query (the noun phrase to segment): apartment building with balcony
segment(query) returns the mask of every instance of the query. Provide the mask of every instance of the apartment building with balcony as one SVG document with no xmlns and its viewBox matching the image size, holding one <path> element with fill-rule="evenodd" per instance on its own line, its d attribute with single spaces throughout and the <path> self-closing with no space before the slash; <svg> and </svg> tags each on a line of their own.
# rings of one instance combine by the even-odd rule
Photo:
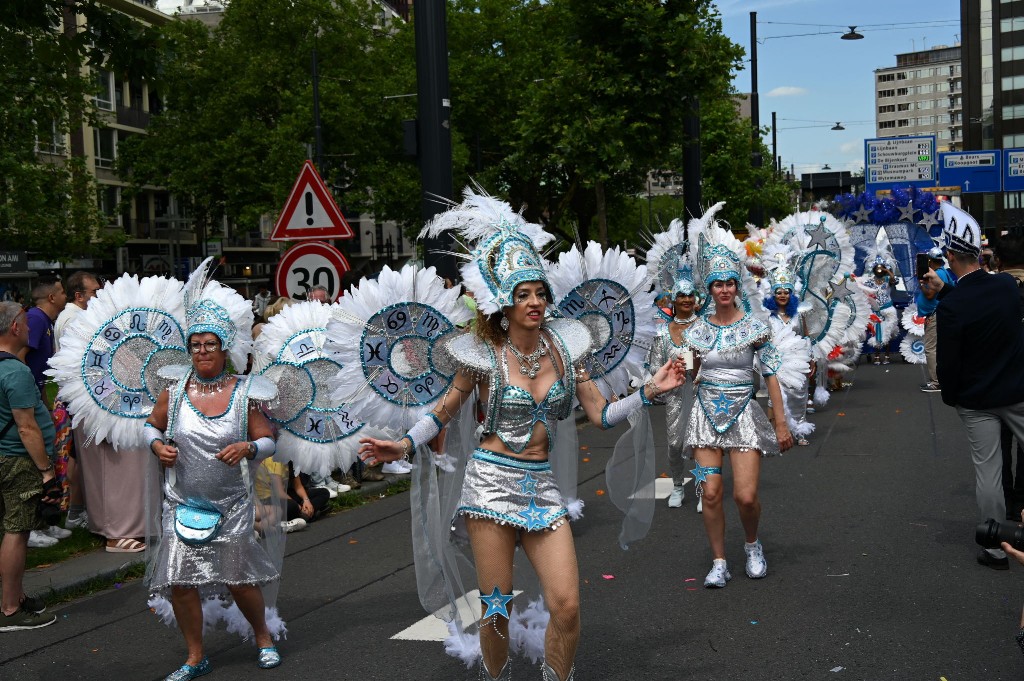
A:
<svg viewBox="0 0 1024 681">
<path fill-rule="evenodd" d="M 875 69 L 876 137 L 935 135 L 937 151 L 963 150 L 963 131 L 961 49 L 958 44 L 953 46 L 938 45 L 930 49 L 896 55 L 896 66 Z"/>
</svg>

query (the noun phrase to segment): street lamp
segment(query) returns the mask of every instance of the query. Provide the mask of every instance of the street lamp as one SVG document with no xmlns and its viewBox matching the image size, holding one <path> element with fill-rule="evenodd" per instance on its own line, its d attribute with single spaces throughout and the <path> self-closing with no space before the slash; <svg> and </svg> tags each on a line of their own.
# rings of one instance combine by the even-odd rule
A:
<svg viewBox="0 0 1024 681">
<path fill-rule="evenodd" d="M 861 34 L 855 32 L 856 26 L 849 26 L 850 30 L 849 32 L 842 35 L 841 38 L 843 40 L 859 40 L 865 37 Z"/>
<path fill-rule="evenodd" d="M 365 234 L 370 237 L 371 243 L 371 248 L 370 246 L 371 254 L 371 260 L 376 260 L 375 251 L 375 240 L 373 232 L 370 230 L 365 230 Z"/>
</svg>

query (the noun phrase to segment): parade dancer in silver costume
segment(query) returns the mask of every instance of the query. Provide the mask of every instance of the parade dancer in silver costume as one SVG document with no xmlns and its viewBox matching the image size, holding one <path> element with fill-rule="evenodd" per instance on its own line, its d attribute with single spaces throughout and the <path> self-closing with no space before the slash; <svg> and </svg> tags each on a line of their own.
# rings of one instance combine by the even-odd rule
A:
<svg viewBox="0 0 1024 681">
<path fill-rule="evenodd" d="M 276 392 L 257 377 L 236 376 L 225 372 L 229 354 L 234 365 L 245 367 L 252 314 L 248 303 L 236 293 L 206 278 L 207 261 L 186 285 L 186 342 L 193 362 L 171 387 L 161 393 L 146 425 L 150 447 L 165 471 L 160 534 L 150 542 L 155 546 L 147 566 L 148 587 L 156 594 L 169 594 L 174 615 L 189 650 L 185 664 L 167 677 L 167 681 L 188 681 L 212 670 L 203 649 L 204 599 L 212 589 L 225 589 L 249 625 L 258 648 L 257 663 L 260 668 L 276 667 L 282 661 L 273 641 L 274 633 L 268 625 L 262 586 L 279 580 L 280 568 L 255 532 L 255 504 L 250 481 L 256 474 L 257 462 L 276 451 L 270 424 L 259 408 L 259 403 L 274 398 Z"/>
<path fill-rule="evenodd" d="M 553 300 L 538 249 L 552 237 L 524 220 L 503 203 L 467 190 L 465 203 L 441 215 L 424 233 L 433 236 L 447 229 L 458 228 L 463 237 L 476 243 L 462 273 L 478 304 L 479 316 L 473 332 L 454 337 L 444 346 L 458 372 L 438 405 L 397 441 L 363 438 L 363 460 L 397 461 L 430 440 L 477 397 L 485 408 L 482 439 L 467 461 L 450 523 L 454 534 L 467 532 L 478 579 L 483 619 L 479 631 L 482 679 L 511 679 L 509 627 L 515 545 L 520 544 L 538 576 L 550 617 L 544 636 L 543 679 L 561 681 L 574 678 L 574 660 L 579 638 L 579 576 L 572 534 L 566 522 L 570 513 L 555 469 L 576 463 L 554 460 L 559 421 L 571 417 L 574 395 L 592 423 L 609 429 L 660 394 L 683 384 L 684 376 L 679 361 L 667 361 L 637 393 L 609 404 L 593 384 L 585 365 L 592 340 L 585 324 L 569 319 L 545 319 Z M 449 443 L 458 434 L 450 427 Z"/>
<path fill-rule="evenodd" d="M 700 219 L 690 222 L 690 238 L 699 248 L 695 266 L 696 281 L 709 295 L 699 320 L 686 331 L 686 341 L 700 354 L 696 399 L 688 420 L 686 444 L 692 448 L 697 465 L 693 470 L 698 491 L 704 502 L 703 517 L 713 556 L 713 565 L 704 582 L 706 587 L 724 587 L 730 578 L 725 555 L 722 468 L 725 452 L 729 453 L 734 479 L 734 496 L 745 532 L 746 572 L 753 579 L 765 577 L 768 567 L 757 535 L 761 511 L 758 490 L 761 457 L 775 455 L 791 447 L 794 442 L 787 423 L 780 386 L 775 376 L 783 361 L 772 341 L 771 327 L 752 313 L 749 300 L 756 295 L 756 285 L 742 265 L 743 245 L 714 222 L 714 213 L 724 204 L 718 204 Z M 774 430 L 754 398 L 754 366 L 756 357 L 772 403 L 775 419 Z M 802 374 L 808 365 L 804 359 Z"/>
</svg>

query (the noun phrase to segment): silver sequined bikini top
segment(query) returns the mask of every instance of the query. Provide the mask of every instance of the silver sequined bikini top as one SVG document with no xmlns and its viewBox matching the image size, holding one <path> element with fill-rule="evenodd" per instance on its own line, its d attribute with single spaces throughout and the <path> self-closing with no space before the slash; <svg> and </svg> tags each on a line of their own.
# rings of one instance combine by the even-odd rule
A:
<svg viewBox="0 0 1024 681">
<path fill-rule="evenodd" d="M 521 453 L 529 441 L 537 423 L 543 423 L 548 435 L 549 448 L 553 445 L 557 421 L 570 417 L 576 388 L 576 369 L 583 365 L 589 357 L 591 337 L 585 325 L 575 320 L 555 319 L 544 323 L 552 350 L 558 353 L 564 373 L 554 382 L 539 404 L 527 389 L 509 384 L 507 358 L 472 332 L 461 334 L 446 343 L 447 355 L 459 369 L 489 384 L 488 401 L 483 425 L 484 433 L 495 433 L 512 452 Z"/>
</svg>

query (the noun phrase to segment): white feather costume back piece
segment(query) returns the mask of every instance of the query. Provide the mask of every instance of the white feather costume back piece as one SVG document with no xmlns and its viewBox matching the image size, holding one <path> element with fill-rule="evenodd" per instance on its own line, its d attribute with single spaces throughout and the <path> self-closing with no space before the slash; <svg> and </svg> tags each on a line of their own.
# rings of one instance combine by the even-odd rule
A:
<svg viewBox="0 0 1024 681">
<path fill-rule="evenodd" d="M 679 219 L 673 219 L 670 223 L 668 229 L 653 235 L 651 239 L 652 243 L 645 255 L 648 274 L 656 288 L 655 295 L 670 291 L 675 283 L 679 268 L 688 264 L 686 233 L 683 221 Z"/>
<path fill-rule="evenodd" d="M 355 461 L 358 450 L 358 437 L 352 437 L 357 433 L 363 434 L 363 423 L 351 417 L 344 405 L 332 397 L 328 381 L 341 370 L 341 366 L 325 349 L 327 327 L 331 319 L 330 306 L 310 300 L 288 306 L 266 323 L 256 343 L 255 355 L 261 368 L 260 375 L 274 383 L 278 392 L 278 397 L 267 405 L 267 415 L 279 425 L 278 447 L 274 458 L 283 463 L 291 460 L 295 472 L 306 472 L 326 476 L 336 469 L 347 470 Z"/>
<path fill-rule="evenodd" d="M 616 246 L 605 251 L 598 242 L 589 241 L 582 253 L 575 244 L 568 252 L 561 254 L 557 263 L 549 267 L 548 276 L 556 306 L 561 315 L 578 320 L 587 326 L 593 341 L 590 352 L 592 356 L 590 373 L 606 396 L 626 394 L 629 384 L 629 377 L 643 375 L 645 359 L 649 350 L 648 342 L 656 333 L 655 293 L 651 292 L 647 266 L 637 265 L 635 260 Z"/>
<path fill-rule="evenodd" d="M 927 362 L 924 345 L 924 341 L 922 337 L 912 335 L 908 333 L 900 342 L 900 351 L 905 360 L 909 363 L 914 364 L 926 364 Z"/>
<path fill-rule="evenodd" d="M 233 336 L 228 348 L 229 358 L 236 373 L 244 373 L 252 347 L 251 332 L 254 321 L 254 315 L 251 304 L 234 290 L 212 279 L 212 257 L 208 257 L 202 263 L 190 276 L 184 287 L 184 298 L 186 325 L 192 324 L 191 315 L 196 305 L 204 301 L 209 301 L 223 308 L 228 315 L 233 332 Z"/>
<path fill-rule="evenodd" d="M 914 336 L 920 337 L 924 335 L 924 328 L 925 318 L 918 315 L 918 308 L 913 299 L 902 311 L 900 319 L 900 324 L 905 331 Z"/>
<path fill-rule="evenodd" d="M 444 353 L 434 353 L 434 347 L 458 331 L 457 327 L 470 321 L 473 315 L 463 302 L 458 288 L 446 289 L 433 268 L 418 269 L 410 264 L 397 271 L 384 267 L 376 280 L 363 279 L 331 308 L 331 320 L 327 327 L 326 352 L 343 367 L 329 382 L 334 402 L 347 405 L 351 417 L 394 434 L 403 432 L 431 408 L 446 389 L 454 373 L 454 368 L 439 364 Z"/>
<path fill-rule="evenodd" d="M 479 245 L 493 245 L 491 239 L 500 234 L 525 237 L 537 253 L 553 240 L 554 236 L 545 231 L 542 226 L 527 221 L 506 202 L 483 193 L 471 187 L 466 187 L 463 202 L 438 215 L 424 227 L 419 236 L 435 238 L 446 232 L 456 232 L 469 253 L 456 255 L 467 262 L 459 268 L 466 287 L 473 292 L 478 309 L 488 315 L 500 311 L 502 307 L 511 305 L 511 290 L 505 291 L 493 281 L 491 266 L 500 267 L 502 262 L 491 263 L 487 253 L 477 251 Z M 538 254 L 536 266 L 540 267 L 540 259 Z"/>
<path fill-rule="evenodd" d="M 819 211 L 808 211 L 793 214 L 774 224 L 766 239 L 763 253 L 768 254 L 790 251 L 793 274 L 799 279 L 801 287 L 798 293 L 808 334 L 817 352 L 826 354 L 853 335 L 859 336 L 863 331 L 864 325 L 852 332 L 848 329 L 852 319 L 858 316 L 860 299 L 854 300 L 848 296 L 860 296 L 859 287 L 847 278 L 854 268 L 856 252 L 845 225 L 830 214 Z M 832 293 L 837 290 L 841 292 L 837 299 Z M 767 266 L 768 255 L 761 258 Z"/>
<path fill-rule="evenodd" d="M 160 277 L 139 278 L 126 274 L 104 286 L 67 328 L 61 340 L 61 348 L 50 360 L 50 369 L 45 372 L 59 383 L 59 398 L 66 403 L 73 416 L 73 427 L 85 432 L 89 441 L 107 441 L 117 449 L 145 446 L 144 423 L 167 382 L 159 374 L 162 367 L 189 361 L 185 348 L 182 284 L 177 280 Z"/>
</svg>

